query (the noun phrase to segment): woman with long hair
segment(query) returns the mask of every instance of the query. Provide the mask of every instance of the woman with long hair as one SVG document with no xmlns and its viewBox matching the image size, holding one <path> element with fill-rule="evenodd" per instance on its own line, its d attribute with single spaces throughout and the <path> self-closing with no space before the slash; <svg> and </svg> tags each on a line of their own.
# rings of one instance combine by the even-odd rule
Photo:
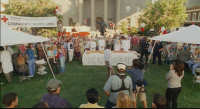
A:
<svg viewBox="0 0 200 109">
<path fill-rule="evenodd" d="M 170 70 L 166 77 L 166 78 L 168 82 L 168 87 L 166 91 L 167 107 L 170 108 L 177 108 L 177 100 L 179 95 L 181 91 L 181 80 L 183 79 L 184 75 L 184 64 L 183 62 L 179 60 L 175 60 L 173 63 L 173 64 L 170 65 Z"/>
</svg>

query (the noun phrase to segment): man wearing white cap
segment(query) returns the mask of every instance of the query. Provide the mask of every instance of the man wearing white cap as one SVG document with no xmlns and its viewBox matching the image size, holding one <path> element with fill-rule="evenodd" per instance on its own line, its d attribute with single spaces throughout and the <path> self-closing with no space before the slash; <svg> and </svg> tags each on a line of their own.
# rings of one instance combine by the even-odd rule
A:
<svg viewBox="0 0 200 109">
<path fill-rule="evenodd" d="M 104 87 L 104 91 L 107 96 L 109 97 L 108 99 L 105 107 L 107 108 L 111 108 L 115 106 L 116 105 L 117 97 L 119 92 L 122 92 L 131 96 L 132 99 L 132 88 L 133 90 L 132 82 L 131 78 L 125 74 L 126 69 L 126 65 L 125 65 L 121 63 L 120 63 L 118 64 L 117 65 L 117 69 L 118 73 L 116 75 L 112 75 L 107 81 Z"/>
</svg>

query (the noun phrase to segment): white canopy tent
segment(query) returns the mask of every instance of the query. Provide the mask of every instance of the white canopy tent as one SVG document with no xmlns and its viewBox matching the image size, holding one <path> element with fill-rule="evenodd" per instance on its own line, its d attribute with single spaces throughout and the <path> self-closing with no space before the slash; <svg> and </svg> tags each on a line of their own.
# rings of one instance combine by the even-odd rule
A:
<svg viewBox="0 0 200 109">
<path fill-rule="evenodd" d="M 20 32 L 10 29 L 7 24 L 6 24 L 2 22 L 1 23 L 1 31 L 0 42 L 0 46 L 4 46 L 13 45 L 22 44 L 35 43 L 49 41 L 49 40 L 50 39 L 46 38 L 39 36 L 34 36 L 30 34 L 22 32 Z"/>
<path fill-rule="evenodd" d="M 153 40 L 160 41 L 172 42 L 185 43 L 196 44 L 200 44 L 200 27 L 199 27 L 195 25 L 190 25 L 192 26 L 186 27 L 178 31 L 173 32 L 168 34 L 163 35 L 154 37 L 149 39 Z"/>
<path fill-rule="evenodd" d="M 42 42 L 51 41 L 47 38 L 46 38 L 39 36 L 34 36 L 30 34 L 22 32 L 20 32 L 10 29 L 7 24 L 1 22 L 1 24 L 0 22 L 1 26 L 0 30 L 1 28 L 0 32 L 1 30 L 0 42 L 0 46 L 4 46 L 15 45 L 22 44 L 35 43 Z M 44 45 L 42 44 L 43 51 L 45 54 L 47 61 L 48 64 L 52 73 L 53 77 L 56 78 L 47 58 L 47 55 L 44 48 Z"/>
</svg>

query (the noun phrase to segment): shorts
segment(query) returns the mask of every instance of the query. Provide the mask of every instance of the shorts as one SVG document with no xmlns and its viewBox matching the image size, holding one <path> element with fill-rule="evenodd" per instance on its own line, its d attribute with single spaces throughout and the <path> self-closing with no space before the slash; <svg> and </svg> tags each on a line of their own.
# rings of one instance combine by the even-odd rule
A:
<svg viewBox="0 0 200 109">
<path fill-rule="evenodd" d="M 142 103 L 142 101 L 146 101 L 146 93 L 144 91 L 140 92 L 140 88 L 142 87 L 136 87 L 136 90 L 138 91 L 134 92 L 133 93 L 133 101 L 136 102 L 137 101 L 137 97 L 139 97 L 139 99 Z"/>
</svg>

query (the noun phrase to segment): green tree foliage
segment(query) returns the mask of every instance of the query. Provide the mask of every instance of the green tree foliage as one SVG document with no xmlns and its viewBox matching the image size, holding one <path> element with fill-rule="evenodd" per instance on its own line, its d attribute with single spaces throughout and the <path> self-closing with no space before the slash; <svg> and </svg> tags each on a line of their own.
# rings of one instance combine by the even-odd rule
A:
<svg viewBox="0 0 200 109">
<path fill-rule="evenodd" d="M 143 22 L 147 24 L 145 28 L 146 29 L 154 28 L 157 32 L 158 32 L 161 27 L 163 26 L 167 29 L 173 29 L 181 26 L 185 21 L 187 17 L 186 10 L 186 5 L 185 7 L 186 0 L 159 0 L 153 4 L 152 3 L 148 3 L 147 7 L 144 10 L 144 14 L 140 17 L 139 22 L 142 23 L 144 23 Z"/>
<path fill-rule="evenodd" d="M 128 35 L 132 35 L 137 34 L 138 30 L 136 29 L 138 28 L 132 27 L 129 28 L 128 24 L 129 26 L 128 22 L 129 23 L 128 21 L 123 21 L 120 26 L 119 26 L 121 31 L 123 32 L 121 33 Z"/>
<path fill-rule="evenodd" d="M 48 17 L 55 16 L 60 20 L 64 19 L 63 18 L 61 15 L 57 15 L 55 14 L 56 6 L 57 6 L 53 1 L 49 0 L 9 0 L 11 1 L 10 3 L 6 5 L 5 12 L 3 13 L 10 15 L 20 16 L 35 17 Z M 56 28 L 32 28 L 32 30 L 36 32 L 37 35 L 47 36 L 47 37 L 51 36 L 55 36 L 56 34 Z"/>
</svg>

